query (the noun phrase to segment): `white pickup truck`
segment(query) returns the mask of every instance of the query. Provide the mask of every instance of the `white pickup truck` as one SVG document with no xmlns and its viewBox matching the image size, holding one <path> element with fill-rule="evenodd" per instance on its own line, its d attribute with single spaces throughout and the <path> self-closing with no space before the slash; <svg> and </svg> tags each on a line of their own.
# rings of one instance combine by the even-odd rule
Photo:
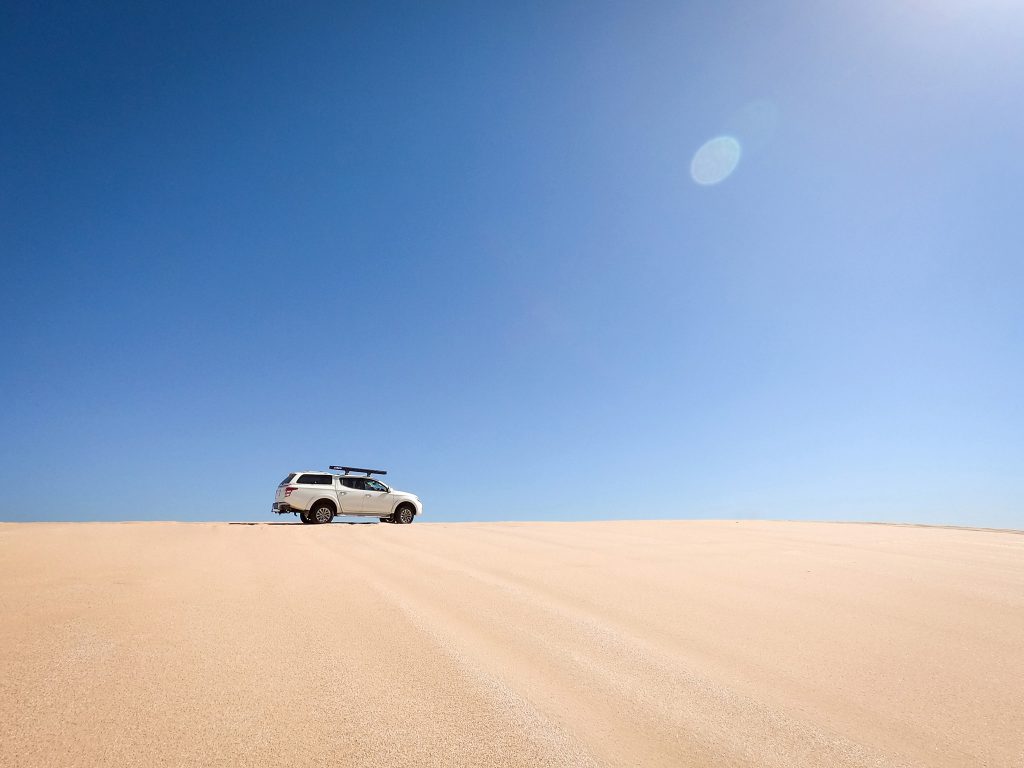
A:
<svg viewBox="0 0 1024 768">
<path fill-rule="evenodd" d="M 387 471 L 335 466 L 330 470 L 340 470 L 343 474 L 313 470 L 289 473 L 278 486 L 272 512 L 279 514 L 296 513 L 304 524 L 330 523 L 336 515 L 347 515 L 376 517 L 382 522 L 409 524 L 422 512 L 422 503 L 416 495 L 397 490 L 372 477 L 373 474 L 384 475 Z"/>
</svg>

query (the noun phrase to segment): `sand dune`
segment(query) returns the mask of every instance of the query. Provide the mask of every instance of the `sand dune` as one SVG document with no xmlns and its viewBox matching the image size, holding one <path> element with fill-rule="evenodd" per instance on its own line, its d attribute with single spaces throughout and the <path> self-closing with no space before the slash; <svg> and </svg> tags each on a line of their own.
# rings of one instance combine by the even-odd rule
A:
<svg viewBox="0 0 1024 768">
<path fill-rule="evenodd" d="M 653 522 L 366 525 L 100 524 L 7 524 L 0 528 L 0 765 L 22 766 L 1024 766 L 1024 535 L 1006 532 L 841 524 L 673 521 Z"/>
</svg>

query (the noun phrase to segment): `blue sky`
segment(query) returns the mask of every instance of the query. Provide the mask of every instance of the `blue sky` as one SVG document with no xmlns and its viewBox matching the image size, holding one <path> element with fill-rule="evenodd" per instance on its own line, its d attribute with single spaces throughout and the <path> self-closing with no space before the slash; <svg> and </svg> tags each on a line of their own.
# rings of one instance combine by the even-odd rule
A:
<svg viewBox="0 0 1024 768">
<path fill-rule="evenodd" d="M 0 255 L 8 303 L 0 345 L 1 519 L 268 519 L 274 485 L 290 470 L 342 463 L 388 467 L 391 482 L 422 495 L 432 520 L 664 517 L 860 519 L 1024 527 L 1024 214 L 1023 9 L 1009 0 L 869 2 L 852 3 L 502 3 L 27 4 L 5 10 L 0 32 L 1 83 Z M 732 136 L 742 150 L 734 172 L 718 184 L 695 184 L 690 163 L 705 141 Z"/>
</svg>

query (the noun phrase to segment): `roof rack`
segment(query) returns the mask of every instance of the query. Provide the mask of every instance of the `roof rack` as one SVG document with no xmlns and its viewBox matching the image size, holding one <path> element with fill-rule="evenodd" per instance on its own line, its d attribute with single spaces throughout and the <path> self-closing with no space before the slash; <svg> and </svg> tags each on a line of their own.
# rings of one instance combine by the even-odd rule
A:
<svg viewBox="0 0 1024 768">
<path fill-rule="evenodd" d="M 387 470 L 369 469 L 344 466 L 337 466 L 333 465 L 328 468 L 334 470 L 343 470 L 346 474 L 353 473 L 365 473 L 368 478 L 372 474 L 387 475 Z"/>
</svg>

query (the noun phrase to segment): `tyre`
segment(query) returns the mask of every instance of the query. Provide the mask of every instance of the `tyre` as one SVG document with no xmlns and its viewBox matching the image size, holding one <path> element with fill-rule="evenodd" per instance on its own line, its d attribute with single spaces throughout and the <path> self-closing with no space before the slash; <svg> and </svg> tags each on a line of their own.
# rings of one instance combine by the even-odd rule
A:
<svg viewBox="0 0 1024 768">
<path fill-rule="evenodd" d="M 394 522 L 401 524 L 412 524 L 414 517 L 414 509 L 410 506 L 402 505 L 395 513 L 393 518 Z"/>
<path fill-rule="evenodd" d="M 310 524 L 315 522 L 310 515 L 310 513 L 305 511 L 299 511 L 299 517 L 302 524 Z"/>
<path fill-rule="evenodd" d="M 313 522 L 319 524 L 330 523 L 335 515 L 333 507 L 326 503 L 321 502 L 316 504 L 309 514 Z"/>
<path fill-rule="evenodd" d="M 382 517 L 378 520 L 382 523 L 389 523 L 393 522 L 392 518 L 386 517 Z"/>
</svg>

